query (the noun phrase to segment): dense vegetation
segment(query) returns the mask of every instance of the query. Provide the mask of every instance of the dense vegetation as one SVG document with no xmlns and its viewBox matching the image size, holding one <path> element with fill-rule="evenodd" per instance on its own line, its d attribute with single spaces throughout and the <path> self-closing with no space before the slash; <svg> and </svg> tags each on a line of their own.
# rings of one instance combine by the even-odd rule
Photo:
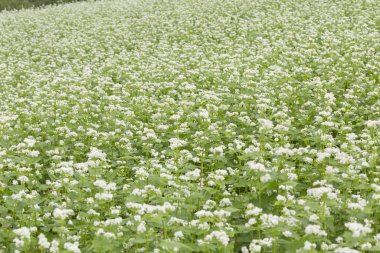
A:
<svg viewBox="0 0 380 253">
<path fill-rule="evenodd" d="M 47 5 L 63 3 L 75 2 L 82 1 L 80 0 L 0 0 L 0 11 L 5 9 L 8 10 L 18 9 L 36 7 Z"/>
<path fill-rule="evenodd" d="M 380 82 L 379 78 L 380 62 L 380 1 L 288 0 L 116 0 L 67 4 L 38 9 L 0 13 L 0 248 L 0 252 L 229 252 L 275 252 L 279 253 L 324 252 L 345 253 L 380 252 Z"/>
</svg>

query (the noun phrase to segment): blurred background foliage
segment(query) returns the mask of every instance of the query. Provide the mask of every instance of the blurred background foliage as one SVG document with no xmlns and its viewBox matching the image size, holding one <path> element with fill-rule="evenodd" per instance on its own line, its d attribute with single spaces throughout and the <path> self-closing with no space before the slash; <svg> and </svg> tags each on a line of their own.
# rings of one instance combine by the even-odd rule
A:
<svg viewBox="0 0 380 253">
<path fill-rule="evenodd" d="M 54 4 L 82 1 L 80 0 L 0 0 L 0 11 L 7 9 L 8 10 L 19 9 L 36 7 L 45 5 Z"/>
</svg>

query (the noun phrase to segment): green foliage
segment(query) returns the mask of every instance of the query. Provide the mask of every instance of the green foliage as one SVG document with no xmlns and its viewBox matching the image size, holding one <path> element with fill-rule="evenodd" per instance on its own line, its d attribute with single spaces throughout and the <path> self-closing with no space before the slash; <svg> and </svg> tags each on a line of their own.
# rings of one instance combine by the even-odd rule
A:
<svg viewBox="0 0 380 253">
<path fill-rule="evenodd" d="M 23 9 L 28 8 L 37 7 L 46 5 L 57 4 L 75 2 L 82 1 L 84 0 L 0 0 L 0 11 L 3 10 Z"/>
</svg>

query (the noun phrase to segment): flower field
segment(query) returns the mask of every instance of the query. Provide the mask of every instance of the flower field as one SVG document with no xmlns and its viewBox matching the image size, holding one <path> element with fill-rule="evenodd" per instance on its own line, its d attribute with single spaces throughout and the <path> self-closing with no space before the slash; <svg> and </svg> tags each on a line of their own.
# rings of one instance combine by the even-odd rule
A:
<svg viewBox="0 0 380 253">
<path fill-rule="evenodd" d="M 256 252 L 288 253 L 319 252 L 347 253 L 380 251 L 380 0 L 304 0 L 209 0 L 103 0 L 0 13 L 0 252 L 155 252 L 251 253 Z"/>
<path fill-rule="evenodd" d="M 27 8 L 31 8 L 35 7 L 55 4 L 73 2 L 80 1 L 82 0 L 0 0 L 0 11 L 5 10 L 23 9 Z"/>
</svg>

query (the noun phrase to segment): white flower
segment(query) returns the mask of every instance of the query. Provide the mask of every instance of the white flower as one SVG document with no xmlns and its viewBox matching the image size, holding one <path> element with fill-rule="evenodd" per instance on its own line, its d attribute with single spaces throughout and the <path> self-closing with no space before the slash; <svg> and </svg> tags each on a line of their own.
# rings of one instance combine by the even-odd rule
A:
<svg viewBox="0 0 380 253">
<path fill-rule="evenodd" d="M 258 222 L 257 221 L 255 218 L 250 218 L 246 224 L 245 223 L 245 227 L 250 227 Z"/>
<path fill-rule="evenodd" d="M 220 201 L 219 206 L 223 207 L 230 206 L 232 205 L 231 200 L 228 198 L 224 198 Z"/>
<path fill-rule="evenodd" d="M 184 238 L 183 232 L 182 231 L 178 231 L 174 233 L 175 240 L 180 240 Z"/>
<path fill-rule="evenodd" d="M 104 190 L 108 191 L 112 191 L 116 190 L 116 183 L 113 182 L 109 183 L 108 183 L 104 180 L 96 180 L 94 183 L 94 185 L 99 187 L 103 189 Z"/>
<path fill-rule="evenodd" d="M 336 99 L 333 93 L 326 93 L 324 97 L 326 100 L 334 101 Z"/>
<path fill-rule="evenodd" d="M 269 120 L 265 119 L 258 119 L 258 120 L 260 124 L 260 130 L 271 130 L 273 127 L 273 122 Z"/>
<path fill-rule="evenodd" d="M 262 222 L 262 227 L 265 228 L 270 228 L 274 227 L 279 224 L 280 220 L 279 216 L 274 215 L 270 214 L 262 214 L 260 218 L 260 219 Z"/>
<path fill-rule="evenodd" d="M 349 202 L 347 205 L 348 209 L 364 210 L 364 208 L 366 204 L 365 203 L 363 207 L 363 205 L 359 203 L 355 203 Z"/>
<path fill-rule="evenodd" d="M 106 232 L 102 235 L 105 235 L 103 236 L 109 239 L 115 239 L 116 237 L 114 233 L 108 232 Z"/>
<path fill-rule="evenodd" d="M 262 246 L 258 244 L 254 243 L 250 243 L 249 248 L 249 249 L 251 253 L 254 252 L 261 252 Z"/>
<path fill-rule="evenodd" d="M 144 233 L 146 230 L 146 225 L 145 227 L 146 223 L 145 221 L 141 221 L 137 228 L 137 232 L 140 233 Z"/>
<path fill-rule="evenodd" d="M 201 211 L 197 211 L 195 214 L 198 218 L 207 217 L 212 217 L 214 216 L 212 212 L 211 211 L 199 210 Z"/>
<path fill-rule="evenodd" d="M 59 251 L 59 242 L 55 240 L 54 239 L 51 243 L 51 247 L 50 247 L 49 251 L 53 253 L 58 253 Z"/>
<path fill-rule="evenodd" d="M 244 247 L 241 248 L 241 252 L 244 253 L 249 253 L 249 252 L 248 248 L 244 246 Z"/>
<path fill-rule="evenodd" d="M 216 154 L 223 155 L 224 154 L 224 150 L 227 148 L 223 145 L 215 147 L 214 148 L 210 148 L 210 152 L 214 153 L 212 154 Z"/>
<path fill-rule="evenodd" d="M 78 246 L 79 246 L 79 243 L 77 242 L 72 243 L 70 242 L 65 242 L 63 248 L 64 246 L 64 249 L 68 250 L 68 251 L 76 253 L 80 253 L 81 251 Z"/>
<path fill-rule="evenodd" d="M 370 250 L 372 248 L 372 244 L 368 242 L 363 244 L 359 247 L 363 250 Z"/>
<path fill-rule="evenodd" d="M 212 240 L 214 238 L 218 241 L 222 243 L 225 246 L 227 246 L 229 242 L 229 238 L 225 231 L 221 231 L 223 230 L 219 231 L 214 231 L 210 233 L 210 234 L 205 237 L 205 240 L 208 241 Z"/>
<path fill-rule="evenodd" d="M 304 248 L 303 249 L 308 251 L 316 248 L 317 245 L 314 243 L 308 242 L 310 241 L 305 241 L 304 246 Z"/>
<path fill-rule="evenodd" d="M 69 209 L 63 209 L 55 208 L 55 210 L 53 212 L 53 216 L 58 219 L 65 219 L 69 217 L 70 216 L 72 216 L 76 213 L 73 210 Z"/>
<path fill-rule="evenodd" d="M 37 150 L 30 150 L 32 151 L 28 151 L 28 155 L 32 157 L 39 157 L 37 156 L 41 153 Z"/>
<path fill-rule="evenodd" d="M 323 236 L 323 237 L 327 236 L 327 234 L 324 230 L 323 231 L 319 225 L 307 225 L 305 229 L 305 233 L 311 235 Z"/>
<path fill-rule="evenodd" d="M 374 236 L 375 242 L 376 240 L 376 245 L 379 246 L 380 246 L 380 233 L 378 233 L 378 234 Z"/>
<path fill-rule="evenodd" d="M 22 238 L 30 239 L 31 231 L 29 228 L 25 227 L 21 227 L 21 228 L 13 230 L 14 233 Z"/>
<path fill-rule="evenodd" d="M 180 177 L 181 180 L 189 181 L 190 180 L 195 180 L 199 179 L 200 175 L 200 169 L 194 169 L 194 170 L 187 172 L 185 175 L 181 176 Z"/>
<path fill-rule="evenodd" d="M 372 230 L 369 225 L 370 224 L 366 224 L 365 226 L 359 223 L 355 222 L 347 222 L 349 223 L 345 223 L 345 227 L 346 227 L 353 233 L 352 236 L 355 237 L 365 236 L 367 234 L 372 232 Z"/>
<path fill-rule="evenodd" d="M 256 207 L 252 204 L 249 204 L 247 207 L 247 209 L 245 213 L 246 217 L 251 216 L 258 216 L 260 213 L 261 215 L 262 209 L 258 207 Z"/>
<path fill-rule="evenodd" d="M 209 117 L 209 112 L 208 111 L 204 109 L 200 109 L 198 112 L 198 114 L 201 118 L 208 119 Z"/>
<path fill-rule="evenodd" d="M 328 187 L 324 186 L 315 188 L 310 188 L 307 190 L 307 194 L 317 199 L 319 199 L 323 197 L 325 195 L 330 199 L 337 199 L 337 191 L 333 188 L 329 186 Z"/>
<path fill-rule="evenodd" d="M 314 222 L 318 220 L 319 218 L 319 216 L 315 214 L 313 214 L 309 217 L 309 221 Z"/>
<path fill-rule="evenodd" d="M 270 181 L 271 180 L 271 176 L 269 174 L 265 174 L 265 175 L 260 177 L 260 181 L 263 183 L 266 183 Z"/>
<path fill-rule="evenodd" d="M 40 246 L 41 247 L 47 249 L 49 249 L 51 244 L 50 243 L 47 239 L 44 234 L 41 233 L 40 235 L 39 233 L 38 240 L 39 238 L 38 242 Z"/>
<path fill-rule="evenodd" d="M 173 138 L 169 139 L 170 144 L 170 148 L 173 149 L 179 148 L 184 146 L 188 143 L 186 141 L 176 138 Z"/>
<path fill-rule="evenodd" d="M 374 128 L 378 126 L 380 126 L 380 120 L 368 120 L 366 123 L 369 128 Z"/>
<path fill-rule="evenodd" d="M 89 159 L 98 159 L 102 161 L 105 161 L 106 159 L 106 154 L 102 152 L 102 151 L 95 147 L 91 147 L 90 151 L 87 155 Z"/>
<path fill-rule="evenodd" d="M 256 171 L 263 172 L 267 172 L 267 170 L 264 165 L 260 163 L 256 163 L 255 161 L 249 161 L 247 164 L 250 169 Z"/>
<path fill-rule="evenodd" d="M 24 246 L 25 244 L 24 240 L 22 240 L 18 238 L 14 238 L 13 241 L 14 242 L 16 247 L 19 248 Z"/>
<path fill-rule="evenodd" d="M 20 176 L 16 179 L 22 183 L 26 183 L 30 181 L 29 180 L 28 177 L 24 176 Z"/>
<path fill-rule="evenodd" d="M 34 137 L 33 136 L 29 136 L 29 137 L 24 139 L 24 141 L 28 146 L 29 147 L 33 147 L 35 145 L 36 141 Z"/>
<path fill-rule="evenodd" d="M 95 198 L 101 200 L 111 200 L 113 199 L 113 195 L 114 194 L 110 193 L 104 192 L 106 193 L 97 193 L 95 194 Z"/>
</svg>

